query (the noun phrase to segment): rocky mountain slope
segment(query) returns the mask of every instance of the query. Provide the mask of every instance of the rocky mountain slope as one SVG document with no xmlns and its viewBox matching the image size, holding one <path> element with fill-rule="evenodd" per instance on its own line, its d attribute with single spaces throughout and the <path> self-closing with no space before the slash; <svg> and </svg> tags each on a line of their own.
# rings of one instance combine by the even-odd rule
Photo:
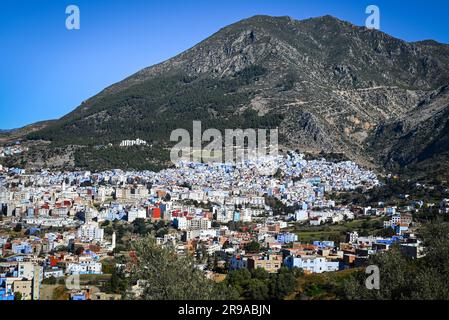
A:
<svg viewBox="0 0 449 320">
<path fill-rule="evenodd" d="M 418 105 L 403 116 L 398 119 L 380 125 L 370 139 L 372 151 L 378 151 L 378 161 L 387 168 L 394 169 L 405 172 L 417 178 L 423 178 L 427 177 L 449 179 L 449 86 L 445 86 L 429 93 Z"/>
<path fill-rule="evenodd" d="M 194 47 L 163 63 L 144 69 L 84 102 L 73 112 L 41 129 L 26 135 L 36 146 L 24 161 L 33 168 L 33 163 L 46 164 L 47 149 L 71 155 L 65 165 L 95 169 L 109 167 L 143 168 L 167 165 L 170 132 L 177 128 L 191 128 L 193 120 L 201 120 L 204 128 L 279 128 L 283 147 L 312 152 L 340 152 L 362 164 L 399 171 L 407 166 L 420 164 L 440 156 L 445 162 L 448 136 L 447 114 L 449 75 L 449 46 L 430 41 L 408 43 L 378 31 L 356 26 L 329 16 L 299 21 L 286 17 L 255 16 L 226 27 Z M 151 142 L 151 148 L 120 149 L 116 146 L 121 140 L 140 138 Z M 39 141 L 46 141 L 41 148 Z"/>
</svg>

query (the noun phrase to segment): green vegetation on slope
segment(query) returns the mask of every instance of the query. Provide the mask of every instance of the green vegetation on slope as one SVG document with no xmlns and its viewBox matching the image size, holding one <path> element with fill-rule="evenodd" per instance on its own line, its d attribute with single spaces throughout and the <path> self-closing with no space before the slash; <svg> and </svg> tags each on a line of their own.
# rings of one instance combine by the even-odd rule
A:
<svg viewBox="0 0 449 320">
<path fill-rule="evenodd" d="M 173 130 L 182 128 L 192 132 L 192 121 L 201 121 L 203 129 L 216 128 L 222 132 L 226 129 L 241 128 L 276 128 L 282 120 L 282 116 L 277 114 L 260 116 L 252 109 L 240 110 L 241 107 L 248 104 L 254 92 L 244 90 L 245 86 L 255 82 L 267 72 L 263 67 L 256 65 L 245 69 L 226 79 L 194 78 L 179 74 L 151 79 L 114 94 L 101 96 L 90 100 L 71 113 L 54 124 L 40 131 L 29 134 L 28 138 L 34 140 L 46 140 L 52 142 L 50 148 L 68 145 L 84 146 L 75 151 L 75 163 L 78 168 L 102 169 L 107 168 L 153 169 L 169 160 L 168 148 L 176 142 L 170 142 L 170 135 Z M 118 146 L 122 140 L 137 139 L 146 140 L 151 146 L 138 148 L 119 148 Z"/>
</svg>

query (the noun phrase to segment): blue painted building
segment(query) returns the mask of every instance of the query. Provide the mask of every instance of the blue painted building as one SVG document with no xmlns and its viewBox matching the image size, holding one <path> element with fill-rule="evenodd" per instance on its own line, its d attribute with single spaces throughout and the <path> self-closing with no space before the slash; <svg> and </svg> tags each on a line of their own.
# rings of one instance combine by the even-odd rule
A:
<svg viewBox="0 0 449 320">
<path fill-rule="evenodd" d="M 30 254 L 33 252 L 31 244 L 30 244 L 26 242 L 23 242 L 19 243 L 12 243 L 12 245 L 11 249 L 14 254 Z"/>
<path fill-rule="evenodd" d="M 298 241 L 298 237 L 296 234 L 290 233 L 282 233 L 277 236 L 277 241 L 280 243 L 284 244 Z"/>
<path fill-rule="evenodd" d="M 335 245 L 334 241 L 315 241 L 314 240 L 313 245 L 318 247 L 319 248 L 327 248 L 331 247 L 331 248 L 335 247 Z"/>
<path fill-rule="evenodd" d="M 0 301 L 10 301 L 14 300 L 14 294 L 10 291 L 7 292 L 6 289 L 2 288 L 0 288 Z"/>
<path fill-rule="evenodd" d="M 77 295 L 72 295 L 71 300 L 76 301 L 85 301 L 86 299 L 85 295 L 83 294 L 75 294 Z"/>
</svg>

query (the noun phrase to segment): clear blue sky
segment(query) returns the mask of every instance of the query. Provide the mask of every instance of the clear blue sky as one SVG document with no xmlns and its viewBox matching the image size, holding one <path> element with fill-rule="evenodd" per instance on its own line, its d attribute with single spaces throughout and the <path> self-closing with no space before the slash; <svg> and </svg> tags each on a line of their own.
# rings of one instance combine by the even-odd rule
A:
<svg viewBox="0 0 449 320">
<path fill-rule="evenodd" d="M 94 95 L 106 87 L 132 74 L 142 68 L 165 60 L 194 45 L 226 25 L 257 14 L 286 15 L 299 19 L 330 14 L 358 25 L 363 25 L 366 18 L 365 9 L 370 4 L 379 5 L 381 12 L 381 30 L 394 36 L 411 41 L 432 39 L 449 44 L 449 4 L 447 0 L 410 1 L 396 0 L 232 0 L 219 1 L 213 0 L 167 0 L 163 1 L 141 0 L 34 0 L 0 0 L 0 129 L 15 128 L 38 121 L 58 118 L 74 109 L 84 100 Z M 65 28 L 65 8 L 71 4 L 79 5 L 81 13 L 81 30 L 69 31 Z"/>
</svg>

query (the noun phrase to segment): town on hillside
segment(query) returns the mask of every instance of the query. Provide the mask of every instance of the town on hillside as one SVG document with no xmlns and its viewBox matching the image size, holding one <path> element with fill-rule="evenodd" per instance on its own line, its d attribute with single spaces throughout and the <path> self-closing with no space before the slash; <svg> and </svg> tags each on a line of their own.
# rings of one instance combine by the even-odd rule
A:
<svg viewBox="0 0 449 320">
<path fill-rule="evenodd" d="M 303 275 L 336 274 L 363 267 L 372 255 L 388 251 L 395 246 L 412 259 L 420 259 L 424 254 L 424 245 L 416 233 L 419 223 L 413 217 L 425 204 L 422 200 L 393 205 L 380 202 L 375 207 L 342 202 L 342 195 L 381 187 L 382 183 L 374 172 L 364 169 L 352 162 L 329 162 L 324 159 L 308 160 L 301 154 L 291 152 L 287 154 L 247 161 L 235 165 L 180 162 L 175 167 L 156 172 L 129 172 L 118 170 L 99 172 L 49 172 L 27 173 L 24 169 L 0 167 L 0 300 L 50 300 L 54 299 L 93 300 L 119 299 L 142 293 L 142 281 L 124 282 L 133 261 L 133 242 L 151 235 L 159 246 L 173 248 L 177 255 L 194 257 L 195 266 L 204 276 L 217 282 L 223 281 L 232 272 L 261 269 L 273 275 L 286 270 L 300 270 Z M 441 203 L 432 203 L 442 214 L 449 213 L 449 199 L 441 199 Z M 264 169 L 275 166 L 276 174 L 267 175 Z M 70 286 L 67 281 L 78 279 L 78 286 Z"/>
</svg>

